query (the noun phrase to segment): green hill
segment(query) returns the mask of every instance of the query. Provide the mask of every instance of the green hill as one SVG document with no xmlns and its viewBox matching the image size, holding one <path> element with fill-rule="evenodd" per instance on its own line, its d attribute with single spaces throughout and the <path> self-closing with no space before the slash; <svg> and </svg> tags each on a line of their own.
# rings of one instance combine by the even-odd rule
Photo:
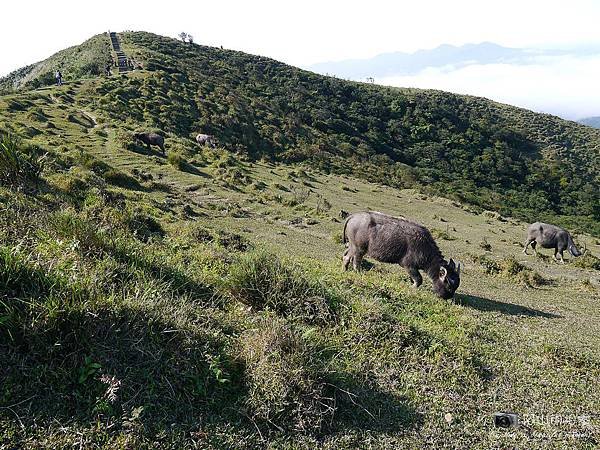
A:
<svg viewBox="0 0 600 450">
<path fill-rule="evenodd" d="M 594 129 L 480 99 L 427 91 L 389 89 L 317 76 L 262 57 L 188 44 L 145 33 L 121 33 L 124 51 L 144 68 L 119 77 L 95 77 L 93 69 L 77 73 L 78 54 L 106 56 L 107 36 L 99 36 L 11 76 L 21 87 L 0 97 L 0 448 L 186 448 L 424 448 L 542 448 L 551 439 L 563 448 L 593 448 L 598 445 L 600 389 L 599 317 L 600 271 L 596 210 L 598 156 Z M 444 254 L 465 264 L 457 297 L 445 301 L 433 296 L 428 279 L 418 291 L 413 289 L 400 267 L 369 261 L 361 273 L 341 272 L 343 211 L 378 210 L 413 218 L 430 228 Z M 575 239 L 589 254 L 559 266 L 545 249 L 536 257 L 521 254 L 526 223 L 517 219 L 535 213 L 576 224 Z M 168 158 L 133 141 L 132 131 L 156 128 L 166 136 Z M 526 425 L 512 431 L 493 428 L 492 413 L 507 410 L 518 412 Z M 58 57 L 67 82 L 61 87 L 49 86 L 42 70 L 52 71 Z M 192 141 L 196 132 L 215 133 L 221 145 L 203 149 Z M 507 217 L 476 205 L 515 212 Z"/>
<path fill-rule="evenodd" d="M 455 95 L 443 92 L 388 88 L 324 77 L 262 57 L 197 45 L 185 45 L 175 40 L 146 33 L 121 33 L 121 40 L 128 54 L 150 71 L 124 80 L 105 80 L 92 86 L 86 98 L 111 119 L 135 125 L 143 124 L 183 136 L 191 136 L 199 130 L 216 135 L 225 147 L 252 156 L 290 162 L 309 161 L 323 170 L 352 175 L 398 187 L 422 187 L 428 191 L 529 220 L 545 219 L 600 232 L 597 226 L 600 216 L 600 132 L 575 123 L 478 98 Z M 48 68 L 61 64 L 66 77 L 79 77 L 81 73 L 94 73 L 97 61 L 106 60 L 105 37 L 98 36 L 80 46 L 67 50 L 34 67 L 22 81 L 25 86 L 47 83 Z"/>
</svg>

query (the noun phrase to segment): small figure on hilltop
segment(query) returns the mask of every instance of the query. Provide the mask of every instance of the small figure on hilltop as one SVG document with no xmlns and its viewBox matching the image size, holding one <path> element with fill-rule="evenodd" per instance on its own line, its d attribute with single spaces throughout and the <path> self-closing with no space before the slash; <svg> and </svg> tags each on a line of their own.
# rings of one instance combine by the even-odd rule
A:
<svg viewBox="0 0 600 450">
<path fill-rule="evenodd" d="M 204 146 L 208 146 L 212 148 L 216 148 L 216 140 L 214 136 L 206 134 L 200 134 L 196 135 L 196 141 L 199 145 Z"/>
<path fill-rule="evenodd" d="M 105 75 L 108 77 L 112 76 L 111 75 L 111 64 L 109 63 L 107 63 L 105 67 Z"/>
<path fill-rule="evenodd" d="M 57 70 L 55 74 L 55 77 L 57 86 L 61 86 L 63 84 L 62 79 L 62 72 L 61 74 L 60 70 Z"/>
<path fill-rule="evenodd" d="M 147 145 L 148 150 L 151 151 L 151 145 L 158 146 L 161 150 L 163 155 L 165 155 L 164 138 L 160 135 L 156 133 L 150 132 L 143 133 L 136 133 L 132 136 L 136 139 Z"/>
<path fill-rule="evenodd" d="M 568 249 L 569 253 L 574 257 L 578 257 L 585 253 L 585 247 L 583 254 L 576 246 L 569 232 L 557 226 L 539 222 L 530 225 L 528 229 L 523 253 L 528 254 L 527 250 L 530 245 L 537 256 L 536 245 L 538 244 L 544 248 L 554 248 L 554 253 L 553 258 L 558 261 L 564 264 L 563 252 Z M 556 256 L 560 256 L 560 259 Z"/>
</svg>

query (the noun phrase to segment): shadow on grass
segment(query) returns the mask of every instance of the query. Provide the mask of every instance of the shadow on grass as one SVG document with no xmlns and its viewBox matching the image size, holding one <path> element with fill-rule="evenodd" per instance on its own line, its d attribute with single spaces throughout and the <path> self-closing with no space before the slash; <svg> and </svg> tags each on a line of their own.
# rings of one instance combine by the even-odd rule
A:
<svg viewBox="0 0 600 450">
<path fill-rule="evenodd" d="M 330 386 L 333 391 L 337 410 L 325 434 L 340 431 L 346 431 L 350 429 L 362 431 L 397 432 L 422 425 L 422 416 L 413 408 L 408 405 L 408 401 L 401 397 L 381 390 L 376 387 L 360 383 L 353 379 L 338 379 L 331 380 Z"/>
<path fill-rule="evenodd" d="M 152 436 L 163 431 L 165 423 L 172 424 L 173 434 L 186 433 L 196 424 L 209 422 L 220 428 L 232 426 L 239 432 L 250 434 L 254 427 L 236 412 L 246 395 L 239 368 L 230 358 L 226 349 L 226 341 L 216 336 L 231 332 L 215 321 L 193 330 L 182 328 L 160 316 L 160 312 L 126 307 L 115 308 L 111 306 L 60 312 L 45 329 L 31 330 L 18 347 L 0 343 L 0 377 L 11 395 L 0 399 L 0 420 L 22 422 L 24 438 L 28 435 L 26 428 L 37 422 L 51 427 L 62 424 L 87 427 L 99 420 L 113 420 L 119 425 L 115 429 L 118 436 L 120 427 L 134 426 L 143 435 Z M 111 387 L 116 390 L 114 399 L 110 400 L 106 394 Z"/>
<path fill-rule="evenodd" d="M 13 437 L 17 441 L 28 437 L 27 428 L 35 424 L 49 427 L 74 426 L 88 427 L 100 420 L 114 421 L 116 426 L 104 436 L 116 437 L 123 428 L 136 430 L 143 439 L 150 440 L 159 433 L 176 440 L 194 430 L 199 422 L 209 429 L 224 430 L 257 442 L 263 441 L 263 435 L 243 411 L 249 394 L 244 375 L 244 368 L 233 356 L 226 337 L 235 333 L 227 324 L 214 320 L 202 321 L 202 326 L 186 329 L 163 317 L 160 310 L 111 305 L 61 311 L 42 329 L 29 330 L 19 348 L 0 342 L 0 377 L 11 395 L 0 400 L 0 420 L 22 423 L 22 435 Z M 348 373 L 327 381 L 335 402 L 336 413 L 317 435 L 326 437 L 345 430 L 395 432 L 422 425 L 422 417 L 402 398 L 356 380 Z M 279 433 L 263 423 L 264 437 Z M 114 400 L 109 400 L 108 393 L 111 387 L 116 388 Z M 164 424 L 171 424 L 166 433 Z"/>
<path fill-rule="evenodd" d="M 563 316 L 538 310 L 524 306 L 510 303 L 506 303 L 477 296 L 465 294 L 457 294 L 455 298 L 457 303 L 463 305 L 485 312 L 499 312 L 508 315 L 520 316 L 541 317 L 551 319 L 560 318 Z"/>
</svg>

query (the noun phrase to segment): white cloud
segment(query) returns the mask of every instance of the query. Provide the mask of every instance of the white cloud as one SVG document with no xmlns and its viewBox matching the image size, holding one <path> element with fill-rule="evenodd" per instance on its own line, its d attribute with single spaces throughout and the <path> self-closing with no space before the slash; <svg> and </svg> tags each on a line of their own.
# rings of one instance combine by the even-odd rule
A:
<svg viewBox="0 0 600 450">
<path fill-rule="evenodd" d="M 600 55 L 586 58 L 563 57 L 549 57 L 537 58 L 534 64 L 526 65 L 493 64 L 483 65 L 473 65 L 455 70 L 451 67 L 437 68 L 429 68 L 416 75 L 380 78 L 375 81 L 381 84 L 394 86 L 438 89 L 452 92 L 486 97 L 501 102 L 519 106 L 536 111 L 554 114 L 571 119 L 576 119 L 588 116 L 600 115 L 600 90 L 598 86 L 600 78 Z"/>
</svg>

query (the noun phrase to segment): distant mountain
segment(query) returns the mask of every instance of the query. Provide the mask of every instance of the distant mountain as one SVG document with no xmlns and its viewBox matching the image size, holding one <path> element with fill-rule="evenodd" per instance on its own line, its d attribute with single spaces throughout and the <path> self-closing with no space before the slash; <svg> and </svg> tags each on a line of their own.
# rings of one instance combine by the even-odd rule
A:
<svg viewBox="0 0 600 450">
<path fill-rule="evenodd" d="M 584 125 L 585 125 L 600 129 L 600 116 L 597 116 L 593 117 L 589 117 L 578 120 L 578 122 Z"/>
<path fill-rule="evenodd" d="M 441 45 L 433 49 L 421 50 L 411 53 L 396 52 L 380 54 L 372 58 L 344 60 L 335 62 L 326 62 L 310 65 L 307 69 L 323 74 L 335 75 L 339 77 L 353 79 L 363 79 L 367 77 L 374 77 L 379 78 L 389 76 L 414 75 L 429 67 L 447 67 L 456 69 L 470 65 L 502 63 L 509 64 L 531 64 L 537 58 L 541 56 L 555 56 L 568 53 L 568 51 L 510 48 L 487 42 L 476 44 L 468 44 L 460 46 L 446 45 Z M 580 49 L 579 53 L 586 54 L 597 51 L 597 49 Z"/>
</svg>

